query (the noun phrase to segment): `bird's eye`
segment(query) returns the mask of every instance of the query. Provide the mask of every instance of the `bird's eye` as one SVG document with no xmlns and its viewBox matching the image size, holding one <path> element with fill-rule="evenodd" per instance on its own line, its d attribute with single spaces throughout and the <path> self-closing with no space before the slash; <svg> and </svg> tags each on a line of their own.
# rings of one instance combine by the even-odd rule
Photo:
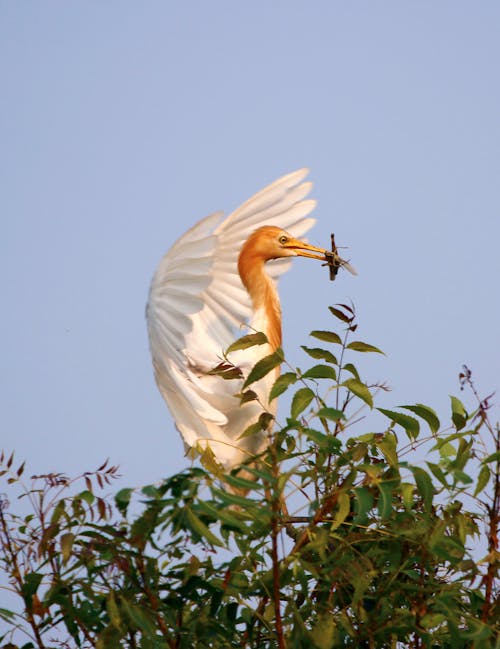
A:
<svg viewBox="0 0 500 649">
<path fill-rule="evenodd" d="M 284 236 L 284 235 L 279 238 L 279 243 L 283 245 L 287 243 L 288 239 L 288 237 Z"/>
</svg>

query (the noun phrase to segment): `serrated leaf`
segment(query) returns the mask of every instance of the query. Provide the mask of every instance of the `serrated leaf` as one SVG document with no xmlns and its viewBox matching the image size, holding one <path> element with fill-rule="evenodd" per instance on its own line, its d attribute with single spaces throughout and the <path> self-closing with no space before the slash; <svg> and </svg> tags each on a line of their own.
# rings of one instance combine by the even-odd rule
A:
<svg viewBox="0 0 500 649">
<path fill-rule="evenodd" d="M 337 358 L 330 352 L 326 350 L 319 348 L 312 348 L 305 346 L 300 347 L 311 357 L 315 359 L 320 359 L 324 360 L 329 363 L 336 365 L 338 365 Z"/>
<path fill-rule="evenodd" d="M 291 410 L 291 414 L 292 418 L 296 419 L 301 412 L 311 403 L 315 396 L 314 392 L 310 388 L 306 387 L 302 388 L 295 393 L 292 400 Z"/>
<path fill-rule="evenodd" d="M 248 511 L 254 509 L 256 505 L 255 501 L 245 497 L 225 491 L 223 491 L 211 485 L 211 489 L 214 495 L 218 497 L 221 502 L 229 506 L 232 505 L 236 505 L 243 508 L 243 510 Z"/>
<path fill-rule="evenodd" d="M 363 383 L 355 378 L 345 380 L 342 384 L 344 386 L 355 395 L 362 400 L 371 408 L 373 407 L 373 398 L 367 386 Z"/>
<path fill-rule="evenodd" d="M 217 476 L 223 475 L 223 472 L 221 466 L 211 448 L 207 445 L 204 449 L 199 443 L 195 447 L 200 457 L 200 462 L 205 469 L 211 473 Z"/>
<path fill-rule="evenodd" d="M 213 534 L 204 522 L 194 513 L 192 509 L 188 508 L 186 510 L 186 517 L 189 524 L 190 529 L 202 538 L 204 538 L 212 545 L 220 547 L 224 547 L 224 544 L 218 538 L 214 533 Z"/>
<path fill-rule="evenodd" d="M 347 345 L 347 349 L 349 349 L 360 352 L 373 352 L 377 353 L 384 354 L 380 349 L 370 344 L 360 341 L 353 341 Z"/>
<path fill-rule="evenodd" d="M 434 493 L 434 487 L 430 477 L 426 471 L 420 467 L 410 466 L 409 468 L 412 472 L 414 476 L 417 488 L 422 498 L 426 511 L 429 511 L 432 505 L 432 501 Z"/>
<path fill-rule="evenodd" d="M 393 436 L 389 434 L 384 436 L 384 438 L 380 440 L 376 440 L 376 446 L 380 449 L 389 465 L 393 467 L 397 466 L 398 462 L 398 458 L 396 445 L 396 441 Z"/>
<path fill-rule="evenodd" d="M 338 497 L 337 501 L 338 509 L 334 516 L 334 520 L 331 527 L 332 531 L 338 528 L 346 519 L 350 512 L 350 498 L 349 494 L 345 492 L 341 492 Z"/>
<path fill-rule="evenodd" d="M 408 415 L 394 411 L 382 408 L 378 408 L 378 410 L 392 421 L 397 424 L 404 428 L 409 438 L 412 440 L 416 439 L 419 435 L 420 427 L 418 420 Z"/>
<path fill-rule="evenodd" d="M 232 352 L 249 348 L 253 346 L 256 346 L 268 343 L 268 340 L 266 336 L 263 332 L 258 332 L 243 336 L 229 346 L 226 351 L 226 355 Z"/>
<path fill-rule="evenodd" d="M 243 386 L 245 388 L 264 377 L 283 362 L 284 358 L 283 351 L 278 348 L 275 352 L 263 358 L 257 362 L 250 372 Z"/>
<path fill-rule="evenodd" d="M 263 412 L 255 423 L 249 425 L 244 431 L 237 439 L 240 440 L 251 436 L 259 433 L 268 429 L 269 425 L 274 418 L 272 414 L 267 412 Z"/>
<path fill-rule="evenodd" d="M 452 413 L 452 419 L 453 423 L 458 431 L 465 427 L 467 420 L 468 416 L 464 406 L 460 400 L 450 394 Z"/>
<path fill-rule="evenodd" d="M 327 365 L 319 364 L 314 366 L 305 372 L 302 376 L 302 378 L 325 379 L 336 380 L 336 373 L 334 368 Z"/>
<path fill-rule="evenodd" d="M 236 475 L 227 474 L 224 478 L 224 482 L 230 485 L 239 489 L 253 490 L 260 486 L 254 481 L 249 480 Z"/>
<path fill-rule="evenodd" d="M 270 392 L 269 398 L 270 402 L 285 392 L 288 387 L 293 384 L 297 381 L 297 375 L 293 372 L 288 372 L 279 376 L 273 385 Z"/>
<path fill-rule="evenodd" d="M 342 344 L 342 341 L 339 335 L 334 332 L 318 330 L 313 330 L 315 331 L 310 332 L 310 335 L 318 339 L 322 340 L 326 342 L 337 344 Z"/>
<path fill-rule="evenodd" d="M 490 478 L 491 473 L 489 467 L 484 464 L 480 469 L 474 494 L 475 497 L 484 489 L 488 482 Z"/>
<path fill-rule="evenodd" d="M 337 409 L 330 407 L 322 407 L 317 413 L 317 417 L 326 419 L 334 421 L 338 421 L 341 419 L 345 419 L 345 416 L 343 412 Z"/>
<path fill-rule="evenodd" d="M 409 410 L 418 416 L 426 421 L 432 433 L 436 434 L 440 427 L 440 422 L 434 410 L 431 408 L 423 404 L 417 404 L 413 405 L 404 405 L 399 407 Z"/>
<path fill-rule="evenodd" d="M 353 319 L 353 315 L 347 315 L 342 311 L 341 310 L 334 307 L 328 307 L 332 315 L 342 321 L 346 323 L 350 323 Z"/>
<path fill-rule="evenodd" d="M 65 533 L 60 537 L 61 552 L 63 560 L 63 564 L 67 563 L 68 560 L 71 554 L 72 549 L 75 538 L 75 535 L 71 533 Z"/>
<path fill-rule="evenodd" d="M 446 477 L 443 471 L 439 465 L 430 462 L 426 462 L 427 465 L 436 479 L 446 488 L 450 488 L 447 482 Z"/>
</svg>

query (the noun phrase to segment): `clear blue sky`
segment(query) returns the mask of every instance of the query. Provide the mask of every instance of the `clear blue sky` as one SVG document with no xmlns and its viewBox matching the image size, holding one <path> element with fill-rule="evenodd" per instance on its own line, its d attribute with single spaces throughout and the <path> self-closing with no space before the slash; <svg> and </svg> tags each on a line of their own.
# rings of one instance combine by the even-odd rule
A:
<svg viewBox="0 0 500 649">
<path fill-rule="evenodd" d="M 68 2 L 0 1 L 0 215 L 1 346 L 0 445 L 28 460 L 29 472 L 62 471 L 73 473 L 94 468 L 106 457 L 119 464 L 129 486 L 153 482 L 186 466 L 181 443 L 153 380 L 143 314 L 150 279 L 159 259 L 181 233 L 204 215 L 221 208 L 228 212 L 278 175 L 309 165 L 319 220 L 309 240 L 326 246 L 333 230 L 360 273 L 356 279 L 344 273 L 332 284 L 324 270 L 308 260 L 298 260 L 281 284 L 286 350 L 292 362 L 303 365 L 307 331 L 331 324 L 326 305 L 353 299 L 360 318 L 359 338 L 384 348 L 388 357 L 360 359 L 367 377 L 389 381 L 394 391 L 383 399 L 386 407 L 420 400 L 447 414 L 449 393 L 459 394 L 457 376 L 464 361 L 472 368 L 482 392 L 500 391 L 500 252 L 500 4 L 495 1 L 350 2 L 316 1 Z"/>
</svg>

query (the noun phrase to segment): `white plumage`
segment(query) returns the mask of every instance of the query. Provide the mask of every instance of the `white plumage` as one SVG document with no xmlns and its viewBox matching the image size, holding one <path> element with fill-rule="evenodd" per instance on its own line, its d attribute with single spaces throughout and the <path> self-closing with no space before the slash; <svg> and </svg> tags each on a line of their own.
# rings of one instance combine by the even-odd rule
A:
<svg viewBox="0 0 500 649">
<path fill-rule="evenodd" d="M 227 380 L 207 373 L 222 361 L 224 352 L 235 339 L 254 330 L 263 330 L 266 334 L 267 314 L 263 308 L 256 309 L 238 273 L 238 258 L 243 245 L 255 230 L 263 226 L 275 226 L 294 238 L 302 236 L 315 222 L 308 216 L 315 206 L 315 201 L 306 199 L 313 184 L 303 181 L 309 170 L 301 169 L 279 179 L 255 195 L 224 219 L 222 213 L 212 214 L 195 225 L 176 242 L 163 258 L 152 280 L 147 308 L 147 324 L 156 381 L 183 438 L 186 449 L 202 450 L 208 445 L 226 471 L 262 450 L 266 442 L 266 432 L 242 439 L 238 439 L 247 427 L 256 421 L 265 408 L 274 413 L 275 401 L 270 409 L 267 400 L 269 390 L 280 370 L 274 371 L 251 387 L 260 399 L 242 405 L 235 395 L 242 390 L 242 380 Z M 241 368 L 245 377 L 259 359 L 274 351 L 271 345 L 261 345 L 231 354 L 230 361 Z M 265 263 L 273 284 L 288 269 L 291 257 L 303 253 L 288 248 L 278 255 L 288 257 Z M 309 245 L 310 250 L 321 251 Z"/>
</svg>

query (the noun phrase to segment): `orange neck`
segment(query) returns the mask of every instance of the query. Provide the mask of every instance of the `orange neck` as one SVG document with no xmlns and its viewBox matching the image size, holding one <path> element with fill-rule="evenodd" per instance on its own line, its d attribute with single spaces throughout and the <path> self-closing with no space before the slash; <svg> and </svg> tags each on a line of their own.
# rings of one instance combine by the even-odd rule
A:
<svg viewBox="0 0 500 649">
<path fill-rule="evenodd" d="M 278 295 L 273 281 L 265 271 L 264 267 L 265 261 L 262 256 L 257 253 L 247 240 L 241 251 L 238 262 L 238 269 L 240 277 L 251 298 L 254 314 L 251 325 L 254 328 L 265 333 L 273 350 L 281 347 L 282 340 L 281 321 L 281 310 Z"/>
</svg>

